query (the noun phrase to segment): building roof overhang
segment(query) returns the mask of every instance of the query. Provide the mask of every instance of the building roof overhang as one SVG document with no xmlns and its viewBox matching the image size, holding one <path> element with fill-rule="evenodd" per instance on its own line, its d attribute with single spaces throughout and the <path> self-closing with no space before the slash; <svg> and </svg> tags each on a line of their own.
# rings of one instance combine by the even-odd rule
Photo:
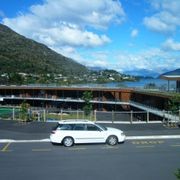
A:
<svg viewBox="0 0 180 180">
<path fill-rule="evenodd" d="M 180 75 L 161 75 L 160 77 L 161 79 L 170 80 L 180 81 Z"/>
<path fill-rule="evenodd" d="M 177 69 L 173 71 L 167 72 L 161 75 L 160 76 L 161 79 L 170 80 L 180 81 L 180 68 L 178 69 Z"/>
</svg>

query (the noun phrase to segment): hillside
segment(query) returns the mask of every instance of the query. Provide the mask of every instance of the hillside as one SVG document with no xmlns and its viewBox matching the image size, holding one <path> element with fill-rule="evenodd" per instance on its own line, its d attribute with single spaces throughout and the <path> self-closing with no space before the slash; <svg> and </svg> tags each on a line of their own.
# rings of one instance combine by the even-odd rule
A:
<svg viewBox="0 0 180 180">
<path fill-rule="evenodd" d="M 165 73 L 160 76 L 167 76 L 165 75 L 170 76 L 180 76 L 180 68 L 172 71 L 170 71 Z"/>
<path fill-rule="evenodd" d="M 15 32 L 6 26 L 0 24 L 0 84 L 4 85 L 29 84 L 47 84 L 66 85 L 82 83 L 98 83 L 115 82 L 119 82 L 125 80 L 129 80 L 133 81 L 136 79 L 133 77 L 127 76 L 117 72 L 110 70 L 95 70 L 95 71 L 84 66 L 69 58 L 57 53 L 46 46 L 33 40 L 27 38 Z"/>
<path fill-rule="evenodd" d="M 46 46 L 40 43 L 34 41 L 18 34 L 6 26 L 0 24 L 0 74 L 7 73 L 16 73 L 39 74 L 46 74 L 50 73 L 61 74 L 66 77 L 68 74 L 75 75 L 79 75 L 83 74 L 87 72 L 87 68 L 71 59 L 63 56 L 57 53 Z"/>
</svg>

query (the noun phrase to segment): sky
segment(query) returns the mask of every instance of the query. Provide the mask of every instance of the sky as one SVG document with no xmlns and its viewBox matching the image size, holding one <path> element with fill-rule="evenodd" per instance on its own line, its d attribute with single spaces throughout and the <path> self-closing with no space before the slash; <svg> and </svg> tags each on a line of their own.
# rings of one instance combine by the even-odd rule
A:
<svg viewBox="0 0 180 180">
<path fill-rule="evenodd" d="M 0 23 L 8 26 L 15 31 L 28 38 L 30 38 L 46 45 L 57 52 L 71 58 L 84 65 L 91 67 L 99 67 L 113 69 L 122 73 L 130 73 L 136 75 L 145 75 L 148 71 L 152 74 L 159 74 L 180 68 L 180 0 L 72 0 L 0 0 Z"/>
</svg>

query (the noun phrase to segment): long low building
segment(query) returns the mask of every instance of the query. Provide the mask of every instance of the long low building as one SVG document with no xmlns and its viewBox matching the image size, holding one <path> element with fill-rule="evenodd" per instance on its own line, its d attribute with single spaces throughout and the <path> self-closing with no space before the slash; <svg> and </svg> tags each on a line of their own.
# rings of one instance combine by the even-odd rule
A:
<svg viewBox="0 0 180 180">
<path fill-rule="evenodd" d="M 91 103 L 93 104 L 93 109 L 101 111 L 112 111 L 131 110 L 133 107 L 131 102 L 137 103 L 162 110 L 168 110 L 168 101 L 170 97 L 161 93 L 157 92 L 156 93 L 152 93 L 145 91 L 138 91 L 134 89 L 128 88 L 89 88 L 67 87 L 44 87 L 22 86 L 0 86 L 0 105 L 6 105 L 19 106 L 24 100 L 29 103 L 32 107 L 53 108 L 53 107 L 63 109 L 80 109 L 84 106 L 84 102 L 82 98 L 85 91 L 91 91 L 93 96 Z"/>
</svg>

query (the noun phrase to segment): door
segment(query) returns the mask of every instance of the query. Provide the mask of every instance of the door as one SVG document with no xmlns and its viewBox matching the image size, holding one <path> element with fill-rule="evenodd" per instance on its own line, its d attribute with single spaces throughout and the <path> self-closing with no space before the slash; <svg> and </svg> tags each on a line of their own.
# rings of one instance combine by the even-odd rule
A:
<svg viewBox="0 0 180 180">
<path fill-rule="evenodd" d="M 100 143 L 105 142 L 105 132 L 97 126 L 93 124 L 88 124 L 86 125 L 87 139 L 89 143 Z"/>
<path fill-rule="evenodd" d="M 93 124 L 76 124 L 74 127 L 73 132 L 73 136 L 75 140 L 75 143 L 96 143 L 105 142 L 105 136 L 104 131 L 97 126 Z"/>
</svg>

